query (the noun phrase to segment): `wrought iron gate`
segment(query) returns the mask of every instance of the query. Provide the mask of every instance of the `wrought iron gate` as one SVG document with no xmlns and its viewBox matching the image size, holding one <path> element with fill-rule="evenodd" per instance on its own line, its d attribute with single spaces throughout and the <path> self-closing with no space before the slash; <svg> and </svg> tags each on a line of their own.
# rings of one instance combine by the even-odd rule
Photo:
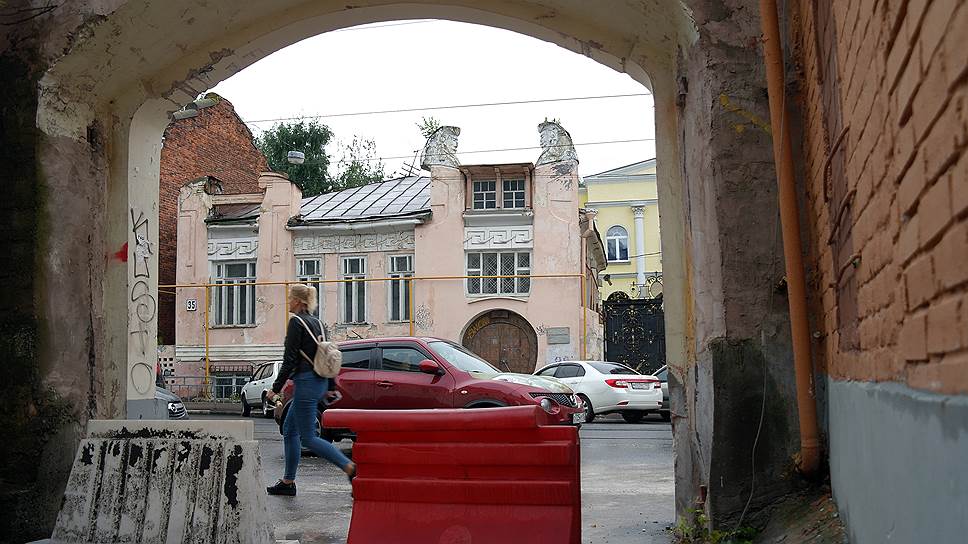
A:
<svg viewBox="0 0 968 544">
<path fill-rule="evenodd" d="M 652 299 L 631 299 L 627 297 L 611 297 L 604 303 L 605 323 L 605 353 L 607 361 L 618 362 L 644 373 L 651 373 L 665 365 L 665 343 L 664 316 L 661 297 Z"/>
</svg>

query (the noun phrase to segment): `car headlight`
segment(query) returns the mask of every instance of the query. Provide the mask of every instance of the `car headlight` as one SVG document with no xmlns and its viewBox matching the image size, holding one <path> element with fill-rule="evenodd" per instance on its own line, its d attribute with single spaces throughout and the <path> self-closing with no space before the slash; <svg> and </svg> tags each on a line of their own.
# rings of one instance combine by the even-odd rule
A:
<svg viewBox="0 0 968 544">
<path fill-rule="evenodd" d="M 548 398 L 546 397 L 541 399 L 539 403 L 542 408 L 548 413 L 552 413 L 553 409 L 553 402 Z"/>
</svg>

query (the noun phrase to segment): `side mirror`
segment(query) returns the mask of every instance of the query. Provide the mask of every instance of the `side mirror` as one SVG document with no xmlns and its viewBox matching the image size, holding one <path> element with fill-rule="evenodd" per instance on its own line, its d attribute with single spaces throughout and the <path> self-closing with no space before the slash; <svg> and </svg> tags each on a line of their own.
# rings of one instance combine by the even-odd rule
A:
<svg viewBox="0 0 968 544">
<path fill-rule="evenodd" d="M 445 372 L 443 368 L 440 364 L 432 360 L 427 359 L 419 362 L 419 368 L 420 372 L 434 375 L 439 376 L 444 374 Z"/>
</svg>

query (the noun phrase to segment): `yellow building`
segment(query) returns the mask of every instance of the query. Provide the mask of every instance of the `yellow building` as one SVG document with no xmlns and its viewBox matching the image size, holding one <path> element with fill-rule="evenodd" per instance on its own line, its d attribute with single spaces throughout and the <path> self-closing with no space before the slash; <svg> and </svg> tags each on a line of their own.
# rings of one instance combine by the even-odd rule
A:
<svg viewBox="0 0 968 544">
<path fill-rule="evenodd" d="M 596 222 L 605 240 L 608 265 L 602 276 L 603 282 L 601 294 L 604 301 L 615 292 L 623 292 L 631 298 L 649 298 L 661 294 L 661 273 L 662 269 L 655 159 L 650 159 L 584 177 L 579 197 L 582 206 L 598 212 Z"/>
</svg>

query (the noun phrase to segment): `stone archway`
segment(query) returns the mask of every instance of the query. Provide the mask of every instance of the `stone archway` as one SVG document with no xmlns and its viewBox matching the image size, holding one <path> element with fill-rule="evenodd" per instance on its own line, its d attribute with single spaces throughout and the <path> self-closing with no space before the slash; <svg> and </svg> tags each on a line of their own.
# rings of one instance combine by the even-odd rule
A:
<svg viewBox="0 0 968 544">
<path fill-rule="evenodd" d="M 529 374 L 535 370 L 537 359 L 537 336 L 535 330 L 526 319 L 514 312 L 499 309 L 487 312 L 474 319 L 467 327 L 463 335 L 462 344 L 502 371 Z"/>
<path fill-rule="evenodd" d="M 559 45 L 633 77 L 654 94 L 660 199 L 669 202 L 682 201 L 675 105 L 679 91 L 674 75 L 676 52 L 694 39 L 694 28 L 680 3 L 656 0 L 607 12 L 608 22 L 594 4 L 511 3 L 462 0 L 401 2 L 372 0 L 357 3 L 280 1 L 265 5 L 218 0 L 176 9 L 160 4 L 122 2 L 98 24 L 92 25 L 83 43 L 60 60 L 42 77 L 38 121 L 47 134 L 80 138 L 102 129 L 111 149 L 103 214 L 97 218 L 104 224 L 91 242 L 105 255 L 141 249 L 126 262 L 109 261 L 105 270 L 101 303 L 105 310 L 102 330 L 96 330 L 95 350 L 114 365 L 106 378 L 120 386 L 122 405 L 113 404 L 112 412 L 151 417 L 140 408 L 150 404 L 149 372 L 156 349 L 157 255 L 149 249 L 157 237 L 158 183 L 161 139 L 171 112 L 194 99 L 197 94 L 272 53 L 302 39 L 325 32 L 367 23 L 409 19 L 432 18 L 475 23 L 509 30 Z M 663 211 L 664 269 L 670 287 L 682 296 L 668 304 L 670 321 L 684 321 L 686 301 L 683 209 L 675 205 Z M 687 327 L 674 325 L 668 328 L 670 350 L 678 360 L 688 360 Z M 164 28 L 185 28 L 192 32 L 168 33 Z M 628 26 L 629 18 L 641 18 L 642 25 Z M 62 107 L 65 100 L 82 104 L 68 109 Z M 100 119 L 112 119 L 107 126 Z"/>
<path fill-rule="evenodd" d="M 714 394 L 751 376 L 728 373 L 745 340 L 767 338 L 763 368 L 778 379 L 781 400 L 793 406 L 784 356 L 790 352 L 782 306 L 757 293 L 760 285 L 775 286 L 769 267 L 779 253 L 769 227 L 776 209 L 770 140 L 760 120 L 766 117 L 756 2 L 745 0 L 726 6 L 711 0 L 651 0 L 617 3 L 605 11 L 599 3 L 558 0 L 360 0 L 351 5 L 333 0 L 154 2 L 79 0 L 63 4 L 39 30 L 31 27 L 5 62 L 29 68 L 9 82 L 9 96 L 17 96 L 17 125 L 0 138 L 30 152 L 18 158 L 17 182 L 33 200 L 19 214 L 4 214 L 13 220 L 11 262 L 34 264 L 16 290 L 21 293 L 13 320 L 22 325 L 10 345 L 22 346 L 24 365 L 37 375 L 32 390 L 44 409 L 60 415 L 59 406 L 84 406 L 54 425 L 23 458 L 74 450 L 77 432 L 89 417 L 122 417 L 151 391 L 143 387 L 155 353 L 156 323 L 151 314 L 157 295 L 157 256 L 150 247 L 157 238 L 158 172 L 162 133 L 171 113 L 203 91 L 279 49 L 313 35 L 365 23 L 422 18 L 448 19 L 502 28 L 554 43 L 631 76 L 654 93 L 667 343 L 673 408 L 684 416 L 674 427 L 678 508 L 684 512 L 709 482 L 725 482 L 709 500 L 711 517 L 741 509 L 742 482 L 749 468 L 717 418 L 739 421 L 758 414 L 758 404 Z M 794 450 L 783 433 L 769 433 L 767 471 L 785 464 Z M 53 469 L 45 493 L 56 497 L 68 459 Z M 797 425 L 790 411 L 776 416 L 779 430 Z M 431 51 L 423 61 L 423 71 L 448 70 L 434 65 Z M 32 403 L 13 403 L 16 410 L 35 409 Z"/>
</svg>

